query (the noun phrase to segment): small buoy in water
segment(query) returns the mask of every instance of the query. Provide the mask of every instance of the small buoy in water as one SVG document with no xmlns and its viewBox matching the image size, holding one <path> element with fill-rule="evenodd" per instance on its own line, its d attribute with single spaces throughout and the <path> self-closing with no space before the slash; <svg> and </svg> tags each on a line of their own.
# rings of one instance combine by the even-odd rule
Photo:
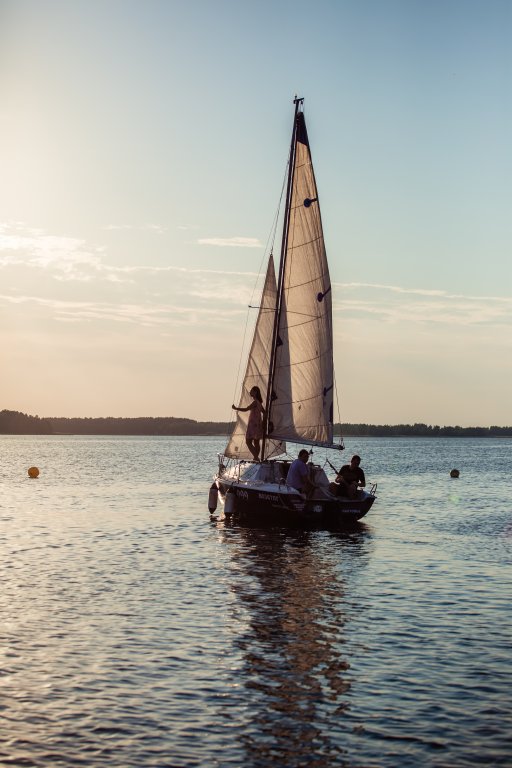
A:
<svg viewBox="0 0 512 768">
<path fill-rule="evenodd" d="M 218 500 L 218 490 L 217 486 L 214 482 L 211 487 L 209 492 L 208 503 L 208 508 L 211 515 L 216 511 Z"/>
<path fill-rule="evenodd" d="M 454 478 L 458 478 L 460 473 L 459 474 L 459 470 L 455 469 L 452 469 L 450 473 L 450 477 Z"/>
<path fill-rule="evenodd" d="M 34 479 L 38 477 L 39 475 L 39 470 L 37 467 L 33 466 L 28 469 L 28 474 L 30 478 Z"/>
<path fill-rule="evenodd" d="M 235 494 L 228 490 L 225 496 L 224 507 L 224 512 L 225 516 L 230 516 L 234 513 L 235 503 Z"/>
</svg>

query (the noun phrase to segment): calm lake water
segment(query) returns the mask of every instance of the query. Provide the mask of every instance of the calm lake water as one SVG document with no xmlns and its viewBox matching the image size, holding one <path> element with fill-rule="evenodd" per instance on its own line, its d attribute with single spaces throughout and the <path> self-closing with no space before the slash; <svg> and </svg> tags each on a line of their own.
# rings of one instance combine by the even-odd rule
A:
<svg viewBox="0 0 512 768">
<path fill-rule="evenodd" d="M 7 766 L 144 768 L 151 766 L 347 767 L 512 766 L 512 505 L 511 440 L 445 439 L 349 439 L 344 457 L 360 451 L 368 481 L 378 481 L 378 501 L 357 530 L 344 534 L 229 527 L 208 517 L 207 497 L 221 438 L 1 437 L 0 565 L 0 765 Z M 26 469 L 38 465 L 41 477 L 30 481 Z M 448 475 L 454 466 L 461 471 L 458 481 Z"/>
</svg>

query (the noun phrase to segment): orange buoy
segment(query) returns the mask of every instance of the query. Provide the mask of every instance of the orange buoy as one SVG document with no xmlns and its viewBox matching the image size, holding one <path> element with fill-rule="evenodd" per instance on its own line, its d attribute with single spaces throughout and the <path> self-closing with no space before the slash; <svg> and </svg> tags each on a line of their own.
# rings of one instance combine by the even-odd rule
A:
<svg viewBox="0 0 512 768">
<path fill-rule="evenodd" d="M 37 467 L 33 466 L 28 469 L 28 474 L 31 479 L 36 479 L 39 475 L 39 470 Z"/>
</svg>

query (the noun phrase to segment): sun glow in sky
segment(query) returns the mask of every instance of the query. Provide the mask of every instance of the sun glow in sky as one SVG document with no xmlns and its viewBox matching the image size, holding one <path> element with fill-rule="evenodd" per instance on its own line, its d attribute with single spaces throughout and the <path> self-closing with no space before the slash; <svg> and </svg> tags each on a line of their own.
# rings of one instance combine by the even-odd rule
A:
<svg viewBox="0 0 512 768">
<path fill-rule="evenodd" d="M 512 161 L 511 50 L 512 4 L 505 0 L 320 0 L 316 2 L 208 0 L 0 0 L 0 340 L 3 360 L 0 407 L 45 416 L 183 416 L 201 420 L 229 420 L 237 382 L 249 303 L 257 304 L 258 278 L 279 200 L 288 151 L 295 94 L 303 95 L 333 283 L 336 373 L 342 422 L 512 425 Z"/>
</svg>

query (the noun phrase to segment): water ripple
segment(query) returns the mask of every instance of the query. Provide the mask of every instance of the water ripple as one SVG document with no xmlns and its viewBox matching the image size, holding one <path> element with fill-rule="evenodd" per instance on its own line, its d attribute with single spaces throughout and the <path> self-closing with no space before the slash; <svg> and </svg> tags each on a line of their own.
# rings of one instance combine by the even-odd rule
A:
<svg viewBox="0 0 512 768">
<path fill-rule="evenodd" d="M 1 766 L 123 768 L 206 766 L 406 767 L 509 766 L 512 752 L 511 722 L 510 609 L 512 522 L 509 464 L 510 441 L 360 441 L 368 476 L 378 480 L 382 493 L 366 522 L 350 533 L 292 533 L 279 529 L 247 529 L 208 522 L 206 499 L 216 440 L 141 438 L 3 438 L 1 523 L 0 670 Z M 36 463 L 42 471 L 37 482 L 25 479 L 26 467 Z M 462 481 L 456 484 L 447 476 L 450 466 L 460 466 Z"/>
</svg>

